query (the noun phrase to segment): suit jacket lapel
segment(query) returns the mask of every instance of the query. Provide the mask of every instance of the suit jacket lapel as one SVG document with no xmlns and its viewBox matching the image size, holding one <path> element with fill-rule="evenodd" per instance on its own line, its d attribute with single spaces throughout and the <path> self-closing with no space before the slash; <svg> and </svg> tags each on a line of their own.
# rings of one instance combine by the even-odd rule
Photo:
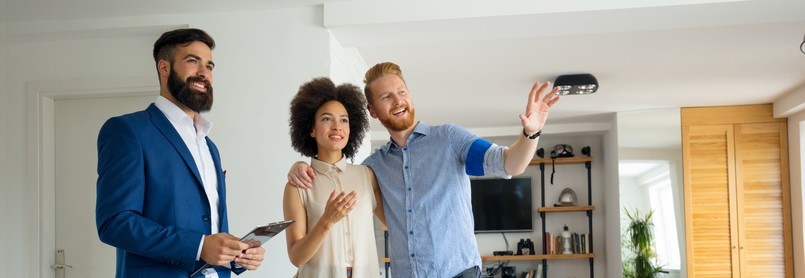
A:
<svg viewBox="0 0 805 278">
<path fill-rule="evenodd" d="M 225 182 L 226 178 L 221 165 L 220 156 L 219 152 L 216 145 L 206 136 L 206 141 L 212 157 L 215 167 L 217 175 L 217 185 L 219 208 L 219 215 L 220 219 L 219 224 L 219 231 L 224 232 L 228 232 L 228 219 L 227 215 Z"/>
<path fill-rule="evenodd" d="M 152 122 L 173 146 L 183 159 L 185 163 L 195 176 L 196 180 L 202 191 L 204 190 L 202 180 L 199 173 L 198 168 L 192 156 L 183 140 L 170 122 L 162 112 L 153 103 L 146 109 L 149 114 Z"/>
</svg>

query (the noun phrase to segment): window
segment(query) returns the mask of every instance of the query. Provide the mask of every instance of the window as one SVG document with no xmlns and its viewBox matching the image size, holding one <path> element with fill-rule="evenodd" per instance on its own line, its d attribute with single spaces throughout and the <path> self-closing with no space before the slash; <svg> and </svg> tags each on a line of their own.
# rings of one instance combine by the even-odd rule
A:
<svg viewBox="0 0 805 278">
<path fill-rule="evenodd" d="M 656 249 L 657 255 L 665 269 L 680 269 L 680 259 L 677 230 L 673 199 L 669 196 L 673 196 L 671 181 L 666 171 L 663 178 L 652 184 L 648 185 L 648 191 L 651 209 L 654 210 L 653 217 Z"/>
</svg>

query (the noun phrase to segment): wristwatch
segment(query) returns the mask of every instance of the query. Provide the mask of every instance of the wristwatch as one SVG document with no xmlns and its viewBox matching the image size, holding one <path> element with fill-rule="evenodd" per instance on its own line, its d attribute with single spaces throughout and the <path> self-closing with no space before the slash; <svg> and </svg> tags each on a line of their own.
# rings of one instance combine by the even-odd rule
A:
<svg viewBox="0 0 805 278">
<path fill-rule="evenodd" d="M 533 140 L 540 136 L 542 131 L 542 130 L 539 131 L 532 135 L 527 134 L 524 128 L 523 130 L 523 135 L 527 138 Z"/>
</svg>

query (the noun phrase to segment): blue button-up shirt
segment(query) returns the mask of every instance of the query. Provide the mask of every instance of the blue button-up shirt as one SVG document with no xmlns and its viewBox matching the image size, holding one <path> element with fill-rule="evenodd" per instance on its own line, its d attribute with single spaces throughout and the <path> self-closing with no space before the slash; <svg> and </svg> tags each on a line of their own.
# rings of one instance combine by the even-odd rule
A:
<svg viewBox="0 0 805 278">
<path fill-rule="evenodd" d="M 481 176 L 486 174 L 509 178 L 504 169 L 503 152 L 505 148 L 483 139 L 456 125 L 429 126 L 419 122 L 403 148 L 399 148 L 393 141 L 383 145 L 362 163 L 373 169 L 381 189 L 390 242 L 391 271 L 393 277 L 451 277 L 470 267 L 480 266 L 481 262 L 474 233 L 469 175 Z"/>
</svg>

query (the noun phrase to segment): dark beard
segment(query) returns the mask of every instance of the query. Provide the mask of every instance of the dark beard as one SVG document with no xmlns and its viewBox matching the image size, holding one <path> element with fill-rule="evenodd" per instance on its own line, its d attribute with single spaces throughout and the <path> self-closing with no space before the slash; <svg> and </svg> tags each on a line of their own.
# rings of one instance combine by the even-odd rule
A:
<svg viewBox="0 0 805 278">
<path fill-rule="evenodd" d="M 388 129 L 393 131 L 397 131 L 397 132 L 406 130 L 411 127 L 414 123 L 415 113 L 414 109 L 409 107 L 405 107 L 408 111 L 409 116 L 403 119 L 397 120 L 399 121 L 395 121 L 389 120 L 393 117 L 390 115 L 385 119 L 380 119 L 381 123 Z"/>
<path fill-rule="evenodd" d="M 171 71 L 168 78 L 168 88 L 172 96 L 178 101 L 197 113 L 202 112 L 210 111 L 213 101 L 213 89 L 209 81 L 197 76 L 190 76 L 184 81 L 181 80 L 171 65 Z M 194 82 L 203 82 L 207 90 L 203 92 L 193 88 L 189 87 L 188 84 L 192 84 Z"/>
</svg>

